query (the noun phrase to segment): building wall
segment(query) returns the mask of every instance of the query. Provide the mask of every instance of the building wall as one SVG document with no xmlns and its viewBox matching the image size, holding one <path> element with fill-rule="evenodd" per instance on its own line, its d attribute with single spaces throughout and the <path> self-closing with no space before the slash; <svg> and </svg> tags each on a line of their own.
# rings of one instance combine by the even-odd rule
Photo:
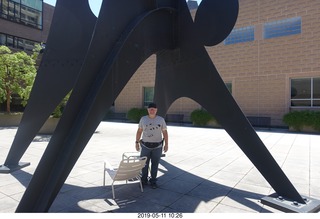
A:
<svg viewBox="0 0 320 219">
<path fill-rule="evenodd" d="M 54 7 L 48 4 L 44 3 L 43 4 L 43 29 L 41 30 L 28 26 L 3 19 L 0 18 L 0 32 L 14 36 L 15 36 L 38 42 L 46 42 L 49 32 L 54 11 Z"/>
<path fill-rule="evenodd" d="M 290 78 L 309 77 L 320 77 L 320 1 L 314 0 L 239 0 L 240 9 L 238 19 L 235 28 L 239 28 L 249 26 L 255 26 L 255 40 L 250 42 L 227 45 L 223 43 L 213 47 L 206 47 L 209 54 L 224 81 L 232 83 L 232 94 L 246 116 L 264 116 L 271 117 L 271 126 L 283 126 L 282 119 L 283 115 L 290 111 Z M 115 112 L 126 112 L 133 107 L 142 107 L 143 101 L 143 87 L 148 86 L 154 86 L 156 57 L 152 56 L 139 68 L 115 102 Z M 274 38 L 270 39 L 263 39 L 263 27 L 264 23 L 293 17 L 301 17 L 302 23 L 302 30 L 301 34 Z M 191 111 L 201 107 L 195 102 L 187 98 L 179 98 L 170 108 L 168 113 L 176 113 L 185 114 L 185 119 L 188 120 Z M 197 13 L 193 9 L 192 14 Z"/>
</svg>

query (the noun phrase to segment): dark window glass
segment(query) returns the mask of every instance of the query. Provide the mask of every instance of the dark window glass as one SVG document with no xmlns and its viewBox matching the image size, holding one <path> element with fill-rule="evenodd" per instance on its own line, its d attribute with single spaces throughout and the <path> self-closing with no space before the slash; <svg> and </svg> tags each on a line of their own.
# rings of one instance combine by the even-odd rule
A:
<svg viewBox="0 0 320 219">
<path fill-rule="evenodd" d="M 0 34 L 0 45 L 6 45 L 6 35 L 4 34 Z"/>
<path fill-rule="evenodd" d="M 143 100 L 144 107 L 146 107 L 150 104 L 148 103 L 152 103 L 154 98 L 154 87 L 144 87 L 144 102 Z"/>
<path fill-rule="evenodd" d="M 7 40 L 6 44 L 8 47 L 12 47 L 15 48 L 15 41 L 13 36 L 7 36 Z"/>
<path fill-rule="evenodd" d="M 305 78 L 303 79 L 292 79 L 291 82 L 291 98 L 294 99 L 306 99 L 306 98 L 310 99 L 311 97 L 311 79 L 309 78 Z"/>
<path fill-rule="evenodd" d="M 7 0 L 2 0 L 1 3 L 0 7 L 1 5 L 1 17 L 6 18 L 7 18 L 8 12 L 8 4 L 9 4 Z"/>
<path fill-rule="evenodd" d="M 291 106 L 302 107 L 312 107 L 319 106 L 320 98 L 320 78 L 303 78 L 299 79 L 291 79 Z"/>
<path fill-rule="evenodd" d="M 320 78 L 314 78 L 313 81 L 313 97 L 316 98 L 320 99 Z"/>
<path fill-rule="evenodd" d="M 225 83 L 225 84 L 230 93 L 232 94 L 232 83 L 230 82 L 229 82 Z"/>
</svg>

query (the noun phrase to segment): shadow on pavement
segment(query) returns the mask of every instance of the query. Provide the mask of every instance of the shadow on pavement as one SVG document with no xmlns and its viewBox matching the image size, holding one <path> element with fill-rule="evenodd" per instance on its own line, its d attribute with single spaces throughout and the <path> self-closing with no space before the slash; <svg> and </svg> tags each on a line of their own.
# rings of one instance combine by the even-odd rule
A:
<svg viewBox="0 0 320 219">
<path fill-rule="evenodd" d="M 247 212 L 269 212 L 256 202 L 266 195 L 237 189 L 214 182 L 200 177 L 178 168 L 161 159 L 161 164 L 158 181 L 159 188 L 155 190 L 146 185 L 142 194 L 138 183 L 129 182 L 126 186 L 125 182 L 115 185 L 116 200 L 112 200 L 112 195 L 111 186 L 104 186 L 82 187 L 65 183 L 52 205 L 49 212 L 102 212 L 125 213 L 154 212 L 180 212 L 184 213 L 203 212 L 209 212 L 217 206 L 221 200 L 227 196 L 232 201 L 244 206 L 248 209 Z M 32 177 L 32 175 L 21 170 L 11 173 L 23 186 L 27 187 Z M 247 211 L 240 208 L 240 212 Z M 101 184 L 102 182 L 102 172 L 101 174 Z"/>
</svg>

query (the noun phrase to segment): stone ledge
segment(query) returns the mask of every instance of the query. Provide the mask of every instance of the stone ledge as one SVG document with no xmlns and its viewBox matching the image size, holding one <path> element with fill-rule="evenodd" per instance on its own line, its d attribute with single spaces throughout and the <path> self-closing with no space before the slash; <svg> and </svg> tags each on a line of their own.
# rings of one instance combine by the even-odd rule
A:
<svg viewBox="0 0 320 219">
<path fill-rule="evenodd" d="M 1 113 L 0 116 L 0 127 L 18 127 L 22 118 L 23 113 L 10 113 L 12 114 Z M 39 132 L 39 134 L 52 134 L 54 131 L 59 121 L 59 118 L 57 118 L 49 117 L 48 119 L 42 127 Z"/>
</svg>

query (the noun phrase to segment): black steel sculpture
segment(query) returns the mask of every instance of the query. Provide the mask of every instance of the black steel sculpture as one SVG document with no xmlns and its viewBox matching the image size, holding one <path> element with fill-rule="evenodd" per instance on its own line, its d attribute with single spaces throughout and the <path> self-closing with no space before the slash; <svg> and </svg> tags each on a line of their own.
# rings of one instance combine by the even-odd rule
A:
<svg viewBox="0 0 320 219">
<path fill-rule="evenodd" d="M 21 212 L 44 212 L 48 210 L 77 160 L 108 109 L 140 65 L 152 54 L 157 54 L 155 93 L 155 100 L 159 106 L 159 115 L 165 115 L 171 104 L 180 97 L 188 97 L 196 101 L 209 111 L 225 129 L 278 194 L 273 198 L 264 200 L 267 204 L 281 196 L 298 203 L 300 209 L 312 202 L 312 211 L 318 208 L 315 204 L 317 200 L 302 198 L 268 151 L 230 94 L 205 49 L 204 45 L 213 46 L 223 41 L 234 27 L 238 13 L 238 0 L 202 0 L 194 21 L 191 16 L 185 0 L 104 0 L 97 20 L 89 9 L 88 0 L 57 0 L 56 7 L 47 45 L 27 107 L 6 161 L 2 168 L 9 170 L 19 168 L 20 159 L 39 130 L 53 110 L 71 89 L 72 93 L 58 125 L 43 155 L 31 181 L 16 211 Z"/>
</svg>

